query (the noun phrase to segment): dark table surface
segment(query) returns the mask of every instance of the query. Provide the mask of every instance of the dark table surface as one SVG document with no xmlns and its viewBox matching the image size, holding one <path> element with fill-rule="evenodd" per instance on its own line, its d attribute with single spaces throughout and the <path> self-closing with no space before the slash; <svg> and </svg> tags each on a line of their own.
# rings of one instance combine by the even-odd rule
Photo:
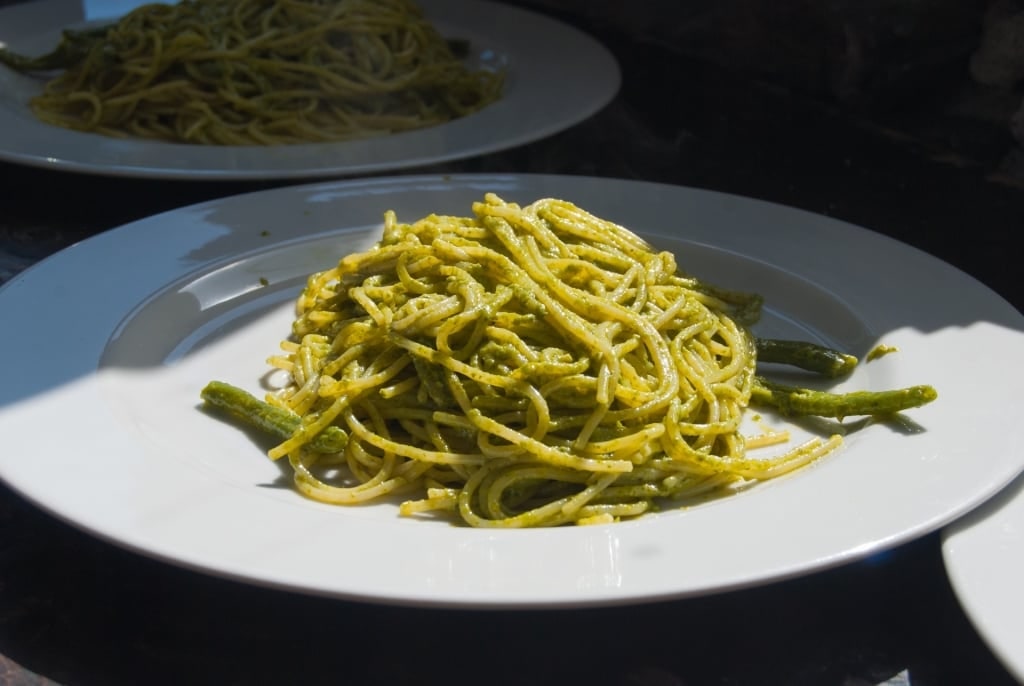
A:
<svg viewBox="0 0 1024 686">
<path fill-rule="evenodd" d="M 915 685 L 1016 683 L 992 655 L 958 604 L 943 566 L 938 532 L 857 563 L 758 588 L 670 602 L 601 609 L 505 612 L 406 609 L 315 598 L 246 585 L 159 563 L 87 535 L 48 515 L 0 484 L 0 684 L 404 684 L 425 683 L 555 684 L 583 682 L 643 686 L 763 684 Z M 623 67 L 624 87 L 611 105 L 589 120 L 544 140 L 512 150 L 409 172 L 535 172 L 597 175 L 676 183 L 757 197 L 848 220 L 917 246 L 969 273 L 1021 309 L 1019 267 L 1009 247 L 1024 224 L 1024 183 L 1001 170 L 993 150 L 1011 151 L 1014 141 L 999 130 L 942 118 L 933 108 L 882 121 L 713 68 L 616 33 L 613 27 L 588 26 L 615 52 Z M 63 247 L 131 220 L 195 202 L 278 185 L 272 182 L 172 182 L 82 175 L 0 163 L 0 281 Z M 651 85 L 675 82 L 670 94 Z"/>
</svg>

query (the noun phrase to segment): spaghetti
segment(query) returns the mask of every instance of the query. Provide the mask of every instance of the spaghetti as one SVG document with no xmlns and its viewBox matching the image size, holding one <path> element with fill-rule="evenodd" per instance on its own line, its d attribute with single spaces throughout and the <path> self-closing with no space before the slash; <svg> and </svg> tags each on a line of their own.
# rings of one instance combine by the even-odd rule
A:
<svg viewBox="0 0 1024 686">
<path fill-rule="evenodd" d="M 696 496 L 778 476 L 808 463 L 837 446 L 840 438 L 816 439 L 778 456 L 751 458 L 740 424 L 755 378 L 755 343 L 746 326 L 759 316 L 760 297 L 720 289 L 680 272 L 671 253 L 655 251 L 632 232 L 563 200 L 543 199 L 522 207 L 488 193 L 468 217 L 429 215 L 409 224 L 386 212 L 382 238 L 373 249 L 343 257 L 335 268 L 311 276 L 298 301 L 293 333 L 270 363 L 290 374 L 290 384 L 266 401 L 303 419 L 298 428 L 268 454 L 290 460 L 297 488 L 312 499 L 339 504 L 361 503 L 393 493 L 418 494 L 401 505 L 401 513 L 453 512 L 475 527 L 517 527 L 606 522 L 642 514 L 662 499 Z M 331 454 L 310 445 L 328 427 L 348 433 L 344 449 Z M 782 434 L 751 438 L 751 444 L 768 445 L 788 439 Z M 339 471 L 347 476 L 338 481 L 327 474 Z"/>
<path fill-rule="evenodd" d="M 174 5 L 150 4 L 136 9 L 91 39 L 75 34 L 73 51 L 82 56 L 45 85 L 43 93 L 31 100 L 31 108 L 40 119 L 54 125 L 109 135 L 212 145 L 268 145 L 355 139 L 436 125 L 474 112 L 499 99 L 504 78 L 500 72 L 468 69 L 412 0 L 184 0 Z"/>
</svg>

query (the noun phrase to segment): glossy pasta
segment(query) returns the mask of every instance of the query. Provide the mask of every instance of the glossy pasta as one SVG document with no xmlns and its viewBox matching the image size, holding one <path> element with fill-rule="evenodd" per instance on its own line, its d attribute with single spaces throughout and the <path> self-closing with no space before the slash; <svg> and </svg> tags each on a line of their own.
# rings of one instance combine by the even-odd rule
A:
<svg viewBox="0 0 1024 686">
<path fill-rule="evenodd" d="M 760 298 L 718 289 L 680 272 L 671 253 L 654 250 L 630 231 L 562 200 L 542 199 L 522 208 L 488 193 L 468 217 L 431 215 L 406 224 L 387 211 L 382 239 L 373 249 L 343 257 L 335 268 L 311 276 L 299 299 L 293 334 L 270 364 L 290 373 L 291 383 L 267 401 L 303 417 L 301 427 L 269 453 L 290 460 L 297 487 L 309 497 L 329 503 L 355 504 L 399 493 L 403 515 L 452 511 L 471 526 L 514 527 L 606 522 L 642 514 L 662 499 L 695 496 L 787 473 L 835 447 L 838 438 L 813 441 L 775 456 L 751 457 L 740 424 L 754 384 L 755 346 L 745 326 L 758 317 Z M 349 437 L 344 450 L 333 455 L 310 449 L 310 441 L 327 427 L 340 427 Z"/>
<path fill-rule="evenodd" d="M 134 10 L 92 40 L 77 34 L 84 57 L 49 81 L 30 106 L 39 118 L 55 125 L 109 135 L 216 145 L 265 145 L 344 140 L 410 130 L 442 123 L 477 111 L 500 97 L 503 78 L 501 72 L 468 69 L 412 0 L 184 0 L 176 4 L 149 4 Z"/>
</svg>

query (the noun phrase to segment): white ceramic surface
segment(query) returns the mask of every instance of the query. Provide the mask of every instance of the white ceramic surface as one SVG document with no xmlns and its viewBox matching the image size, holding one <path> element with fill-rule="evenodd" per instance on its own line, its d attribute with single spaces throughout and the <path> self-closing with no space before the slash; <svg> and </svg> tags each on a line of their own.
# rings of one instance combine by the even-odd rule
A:
<svg viewBox="0 0 1024 686">
<path fill-rule="evenodd" d="M 1011 481 L 1024 467 L 1018 384 L 992 384 L 979 394 L 976 380 L 1000 378 L 1017 363 L 1024 321 L 1016 310 L 979 282 L 943 262 L 877 233 L 804 211 L 719 193 L 633 181 L 533 175 L 416 176 L 296 186 L 222 199 L 158 215 L 100 234 L 44 260 L 0 288 L 0 356 L 9 361 L 0 390 L 0 477 L 31 501 L 88 532 L 143 554 L 229 578 L 304 592 L 390 603 L 474 607 L 535 607 L 601 605 L 675 598 L 760 584 L 856 560 L 933 531 L 980 504 Z M 350 509 L 307 501 L 292 489 L 288 469 L 271 462 L 250 435 L 199 410 L 199 390 L 214 377 L 259 392 L 266 358 L 289 331 L 291 304 L 307 273 L 329 267 L 343 254 L 375 242 L 385 208 L 410 221 L 431 212 L 466 214 L 487 190 L 521 204 L 546 196 L 560 197 L 627 226 L 677 255 L 680 266 L 721 286 L 762 292 L 768 305 L 757 333 L 817 340 L 862 355 L 879 342 L 900 350 L 863 365 L 837 388 L 887 388 L 930 382 L 941 394 L 936 402 L 908 413 L 905 424 L 850 425 L 844 448 L 805 470 L 715 502 L 610 525 L 539 530 L 475 530 L 432 519 L 400 518 L 394 502 Z M 806 435 L 806 426 L 793 424 L 794 438 Z M 763 412 L 772 427 L 786 423 Z"/>
<path fill-rule="evenodd" d="M 469 39 L 474 47 L 474 61 L 485 67 L 504 65 L 508 71 L 503 99 L 472 115 L 436 127 L 360 141 L 280 146 L 207 146 L 121 139 L 63 129 L 39 122 L 27 107 L 28 100 L 41 89 L 42 81 L 0 66 L 0 160 L 69 171 L 120 176 L 196 179 L 290 179 L 361 175 L 444 162 L 502 150 L 544 138 L 579 123 L 604 107 L 618 91 L 621 75 L 615 57 L 600 43 L 573 27 L 540 14 L 510 6 L 478 0 L 422 0 L 423 9 L 444 35 Z M 57 44 L 61 30 L 95 16 L 76 0 L 37 0 L 0 9 L 0 45 L 28 55 L 43 54 Z"/>
<path fill-rule="evenodd" d="M 1015 482 L 977 509 L 944 529 L 942 551 L 951 585 L 967 615 L 989 647 L 1015 677 L 1024 683 L 1024 593 L 1020 587 L 1024 578 L 1024 476 L 1020 476 Z M 1021 454 L 1024 450 L 1019 438 L 1007 448 Z M 1016 384 L 1022 380 L 1018 366 Z"/>
</svg>

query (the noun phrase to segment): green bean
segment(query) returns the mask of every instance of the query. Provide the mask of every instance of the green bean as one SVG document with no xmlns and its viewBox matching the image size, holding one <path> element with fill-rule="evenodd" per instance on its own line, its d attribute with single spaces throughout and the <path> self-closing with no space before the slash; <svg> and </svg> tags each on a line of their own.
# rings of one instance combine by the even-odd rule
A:
<svg viewBox="0 0 1024 686">
<path fill-rule="evenodd" d="M 259 429 L 282 440 L 290 438 L 301 426 L 300 416 L 262 401 L 243 390 L 223 382 L 211 381 L 201 392 L 201 398 L 209 405 L 224 410 L 232 416 L 255 428 Z M 340 427 L 328 426 L 306 445 L 315 452 L 336 453 L 344 449 L 348 440 L 347 434 Z"/>
<path fill-rule="evenodd" d="M 786 416 L 818 416 L 842 419 L 848 416 L 885 416 L 924 405 L 936 399 L 938 394 L 933 387 L 926 385 L 879 391 L 858 391 L 843 393 L 835 393 L 779 384 L 758 376 L 755 380 L 751 397 L 751 404 L 774 407 Z"/>
<path fill-rule="evenodd" d="M 857 357 L 829 348 L 809 342 L 792 340 L 756 338 L 757 358 L 759 362 L 765 362 L 787 364 L 831 378 L 835 378 L 850 373 L 858 363 Z"/>
</svg>

